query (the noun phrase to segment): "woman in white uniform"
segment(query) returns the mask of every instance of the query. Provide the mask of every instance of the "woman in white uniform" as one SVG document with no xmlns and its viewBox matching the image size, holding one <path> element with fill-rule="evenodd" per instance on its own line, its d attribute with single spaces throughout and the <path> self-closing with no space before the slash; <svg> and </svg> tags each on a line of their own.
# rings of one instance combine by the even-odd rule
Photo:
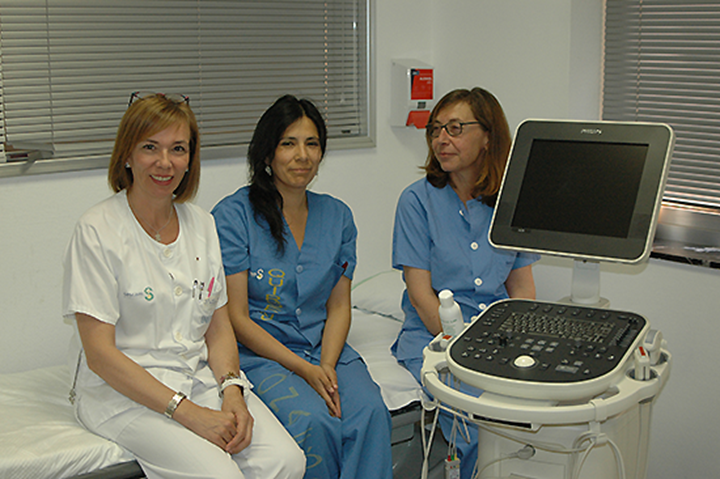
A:
<svg viewBox="0 0 720 479">
<path fill-rule="evenodd" d="M 200 173 L 198 127 L 186 97 L 155 94 L 144 96 L 134 93 L 120 125 L 109 169 L 109 182 L 116 194 L 90 209 L 79 221 L 66 252 L 62 315 L 75 320 L 83 348 L 77 360 L 74 389 L 77 418 L 86 428 L 125 447 L 135 455 L 148 478 L 301 478 L 306 461 L 300 448 L 254 393 L 239 367 L 238 352 L 226 306 L 227 298 L 221 255 L 213 217 L 188 201 L 197 191 Z"/>
</svg>

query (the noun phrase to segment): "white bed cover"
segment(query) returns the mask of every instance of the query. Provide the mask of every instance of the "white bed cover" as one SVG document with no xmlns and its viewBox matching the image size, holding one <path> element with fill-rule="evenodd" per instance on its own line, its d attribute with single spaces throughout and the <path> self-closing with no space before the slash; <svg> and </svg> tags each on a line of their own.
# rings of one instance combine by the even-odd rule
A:
<svg viewBox="0 0 720 479">
<path fill-rule="evenodd" d="M 65 478 L 111 465 L 133 460 L 133 456 L 118 445 L 87 431 L 77 423 L 68 398 L 70 380 L 66 365 L 61 365 L 18 373 L 0 375 L 0 479 L 13 479 Z"/>
<path fill-rule="evenodd" d="M 423 394 L 421 387 L 409 371 L 399 365 L 389 350 L 401 328 L 404 315 L 401 308 L 401 299 L 404 288 L 404 283 L 400 272 L 396 270 L 389 270 L 377 274 L 355 284 L 352 291 L 353 314 L 351 327 L 347 342 L 360 353 L 365 360 L 372 378 L 380 385 L 384 402 L 390 411 L 396 411 L 414 402 L 420 401 Z"/>
<path fill-rule="evenodd" d="M 389 348 L 403 323 L 377 315 L 358 310 L 353 310 L 352 326 L 347 341 L 364 359 L 373 380 L 380 385 L 384 402 L 390 411 L 398 410 L 412 403 L 420 400 L 421 388 L 413 376 L 404 368 L 397 363 L 395 359 L 389 352 Z"/>
</svg>

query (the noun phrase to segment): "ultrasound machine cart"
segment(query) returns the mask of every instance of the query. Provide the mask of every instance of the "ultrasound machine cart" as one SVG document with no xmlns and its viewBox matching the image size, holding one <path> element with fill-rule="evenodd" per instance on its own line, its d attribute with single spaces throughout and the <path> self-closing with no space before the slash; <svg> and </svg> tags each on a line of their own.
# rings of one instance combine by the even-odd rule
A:
<svg viewBox="0 0 720 479">
<path fill-rule="evenodd" d="M 607 301 L 599 297 L 599 261 L 635 264 L 648 258 L 675 138 L 671 128 L 664 124 L 527 120 L 518 127 L 490 230 L 490 241 L 495 247 L 575 258 L 585 282 L 591 269 L 589 284 L 573 285 L 573 295 L 558 302 L 512 299 L 492 303 L 453 339 L 437 336 L 424 351 L 422 382 L 439 407 L 478 426 L 479 432 L 477 479 L 646 479 L 652 406 L 668 379 L 672 360 L 660 331 L 652 330 L 647 319 L 637 313 L 609 309 Z M 460 391 L 460 382 L 481 389 L 485 392 L 477 396 Z"/>
</svg>

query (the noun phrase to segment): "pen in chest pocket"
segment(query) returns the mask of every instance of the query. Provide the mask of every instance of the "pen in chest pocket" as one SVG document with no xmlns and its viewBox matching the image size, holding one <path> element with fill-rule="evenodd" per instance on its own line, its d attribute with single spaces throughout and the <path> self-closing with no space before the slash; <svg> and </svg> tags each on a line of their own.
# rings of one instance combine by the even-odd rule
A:
<svg viewBox="0 0 720 479">
<path fill-rule="evenodd" d="M 210 281 L 208 286 L 207 295 L 208 299 L 209 299 L 212 292 L 213 287 L 214 283 L 214 277 L 212 277 Z"/>
<path fill-rule="evenodd" d="M 205 282 L 201 282 L 196 279 L 193 281 L 192 292 L 192 298 L 195 298 L 196 294 L 199 300 L 203 300 L 203 293 L 205 290 Z M 215 277 L 212 277 L 208 285 L 206 299 L 210 298 L 214 285 Z"/>
</svg>

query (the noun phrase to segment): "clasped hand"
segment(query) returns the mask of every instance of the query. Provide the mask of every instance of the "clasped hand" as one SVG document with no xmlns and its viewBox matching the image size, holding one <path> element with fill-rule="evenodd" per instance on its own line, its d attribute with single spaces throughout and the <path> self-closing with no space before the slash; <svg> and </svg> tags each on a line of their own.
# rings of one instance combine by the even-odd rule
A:
<svg viewBox="0 0 720 479">
<path fill-rule="evenodd" d="M 341 418 L 341 412 L 339 390 L 337 382 L 337 375 L 334 367 L 327 365 L 315 365 L 308 363 L 308 366 L 303 373 L 302 377 L 325 401 L 331 416 Z"/>
<path fill-rule="evenodd" d="M 231 454 L 235 454 L 243 450 L 251 443 L 254 420 L 250 414 L 242 397 L 242 393 L 238 387 L 230 387 L 225 390 L 222 409 L 219 411 L 199 406 L 184 400 L 178 408 L 174 417 L 179 422 L 192 431 Z"/>
</svg>

